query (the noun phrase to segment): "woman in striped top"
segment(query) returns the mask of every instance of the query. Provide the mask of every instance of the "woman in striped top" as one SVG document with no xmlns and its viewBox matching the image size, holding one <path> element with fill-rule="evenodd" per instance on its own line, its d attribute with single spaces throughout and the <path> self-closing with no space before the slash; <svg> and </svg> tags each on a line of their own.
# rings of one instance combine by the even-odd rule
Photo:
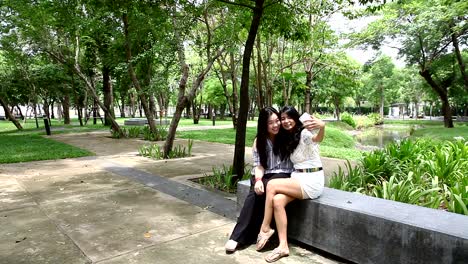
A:
<svg viewBox="0 0 468 264">
<path fill-rule="evenodd" d="M 260 110 L 258 121 L 256 138 L 252 147 L 253 153 L 253 166 L 251 182 L 251 186 L 253 186 L 248 194 L 233 231 L 225 246 L 226 252 L 230 253 L 234 252 L 238 245 L 249 245 L 256 242 L 257 237 L 256 235 L 260 230 L 265 208 L 265 189 L 268 189 L 267 184 L 271 179 L 284 178 L 289 178 L 290 174 L 293 170 L 293 166 L 289 158 L 282 159 L 280 153 L 279 147 L 275 143 L 278 134 L 281 126 L 280 116 L 277 110 L 271 107 L 267 107 Z"/>
<path fill-rule="evenodd" d="M 324 175 L 318 149 L 318 145 L 324 138 L 325 123 L 321 120 L 304 113 L 305 118 L 299 117 L 299 114 L 295 108 L 286 106 L 281 111 L 281 119 L 282 127 L 281 136 L 279 136 L 279 145 L 283 147 L 281 153 L 290 158 L 294 165 L 295 170 L 288 179 L 277 179 L 270 181 L 267 189 L 265 210 L 263 221 L 256 245 L 257 250 L 261 250 L 275 231 L 270 226 L 273 216 L 275 220 L 279 239 L 279 246 L 271 253 L 264 258 L 268 262 L 273 262 L 281 258 L 289 255 L 289 250 L 287 238 L 287 218 L 285 207 L 287 204 L 296 199 L 314 199 L 321 195 L 324 185 Z M 308 128 L 303 130 L 303 123 Z M 286 139 L 283 143 L 283 134 Z"/>
</svg>

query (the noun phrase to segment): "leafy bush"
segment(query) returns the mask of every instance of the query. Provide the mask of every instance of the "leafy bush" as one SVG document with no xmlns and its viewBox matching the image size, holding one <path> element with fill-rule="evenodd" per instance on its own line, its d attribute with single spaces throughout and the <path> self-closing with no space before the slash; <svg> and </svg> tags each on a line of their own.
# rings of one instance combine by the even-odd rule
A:
<svg viewBox="0 0 468 264">
<path fill-rule="evenodd" d="M 388 144 L 383 150 L 377 150 L 363 156 L 357 166 L 352 167 L 349 162 L 346 166 L 347 174 L 340 168 L 338 172 L 333 175 L 329 182 L 330 187 L 347 191 L 357 192 L 362 194 L 434 208 L 443 208 L 455 213 L 468 214 L 468 141 L 461 139 L 454 142 L 449 141 L 443 142 L 424 140 L 411 141 L 407 139 L 397 143 Z"/>
<path fill-rule="evenodd" d="M 373 120 L 369 119 L 369 117 L 368 116 L 360 115 L 354 115 L 353 117 L 356 124 L 356 129 L 360 129 L 369 127 L 373 127 L 375 124 Z"/>
<path fill-rule="evenodd" d="M 151 131 L 149 126 L 145 126 L 143 129 L 143 136 L 145 140 L 154 141 L 158 141 L 165 140 L 168 134 L 167 126 L 156 126 L 156 130 L 154 134 L 152 131 Z"/>
<path fill-rule="evenodd" d="M 142 130 L 141 127 L 133 126 L 134 127 L 129 127 L 128 130 L 128 134 L 127 134 L 129 138 L 138 138 L 141 133 Z"/>
<path fill-rule="evenodd" d="M 383 124 L 383 120 L 380 115 L 381 114 L 375 113 L 370 113 L 368 116 L 369 119 L 372 120 L 372 121 L 374 125 L 378 125 Z"/>
<path fill-rule="evenodd" d="M 468 178 L 464 178 L 461 182 L 457 183 L 452 187 L 448 187 L 446 192 L 447 194 L 446 203 L 449 211 L 456 213 L 468 215 Z"/>
<path fill-rule="evenodd" d="M 347 112 L 343 112 L 341 115 L 341 121 L 345 123 L 346 123 L 354 128 L 356 128 L 356 124 L 352 116 L 352 115 Z"/>
<path fill-rule="evenodd" d="M 201 184 L 212 188 L 231 193 L 235 193 L 237 188 L 237 181 L 233 181 L 233 177 L 235 177 L 234 171 L 232 166 L 226 167 L 228 166 L 223 165 L 222 168 L 218 168 L 214 167 L 212 169 L 212 174 L 210 175 L 204 174 L 204 177 L 196 180 Z M 249 179 L 251 176 L 250 172 L 248 168 L 248 163 L 244 169 L 244 175 L 242 180 Z"/>
<path fill-rule="evenodd" d="M 151 144 L 153 145 L 145 145 L 139 148 L 139 154 L 142 156 L 149 157 L 155 159 L 164 159 L 164 151 L 162 147 L 156 144 Z M 178 158 L 188 157 L 191 156 L 193 144 L 193 140 L 189 139 L 188 142 L 187 147 L 179 145 L 175 146 L 167 155 L 169 159 Z"/>
<path fill-rule="evenodd" d="M 125 138 L 127 137 L 127 133 L 128 133 L 125 127 L 121 127 L 122 134 L 121 134 L 117 131 L 113 129 L 110 130 L 111 134 L 111 137 L 116 139 Z"/>
</svg>

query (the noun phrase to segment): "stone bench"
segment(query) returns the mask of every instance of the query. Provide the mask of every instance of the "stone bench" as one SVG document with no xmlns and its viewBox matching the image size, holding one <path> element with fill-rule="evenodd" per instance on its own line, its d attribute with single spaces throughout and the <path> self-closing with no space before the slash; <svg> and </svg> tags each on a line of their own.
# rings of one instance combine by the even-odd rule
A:
<svg viewBox="0 0 468 264">
<path fill-rule="evenodd" d="M 148 124 L 148 120 L 145 118 L 132 118 L 124 121 L 124 125 L 127 126 L 143 126 Z M 162 119 L 164 120 L 154 119 L 156 125 L 168 125 L 170 124 L 170 120 Z"/>
<path fill-rule="evenodd" d="M 348 192 L 325 188 L 324 192 L 320 198 L 313 200 L 294 201 L 288 207 L 288 237 L 332 254 L 357 263 L 438 263 L 468 263 L 468 216 L 386 200 Z M 238 182 L 238 210 L 242 207 L 251 183 L 247 180 Z"/>
</svg>

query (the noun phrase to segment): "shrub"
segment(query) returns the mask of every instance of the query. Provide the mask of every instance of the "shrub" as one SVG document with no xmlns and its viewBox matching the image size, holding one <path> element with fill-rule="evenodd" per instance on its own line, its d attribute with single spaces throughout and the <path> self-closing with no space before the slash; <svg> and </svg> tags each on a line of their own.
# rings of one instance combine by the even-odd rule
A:
<svg viewBox="0 0 468 264">
<path fill-rule="evenodd" d="M 112 139 L 113 138 L 118 139 L 122 138 L 126 138 L 128 137 L 128 133 L 125 127 L 121 127 L 122 134 L 119 133 L 119 132 L 112 129 L 110 131 Z"/>
<path fill-rule="evenodd" d="M 155 159 L 164 159 L 164 151 L 162 147 L 156 144 L 151 144 L 153 145 L 145 145 L 139 148 L 139 154 L 142 156 L 149 157 Z M 169 159 L 178 158 L 188 157 L 191 156 L 193 144 L 193 140 L 189 139 L 188 141 L 187 148 L 184 146 L 178 145 L 173 148 L 167 155 Z"/>
<path fill-rule="evenodd" d="M 204 174 L 203 178 L 198 179 L 198 183 L 212 188 L 231 193 L 235 193 L 237 186 L 237 181 L 233 181 L 233 177 L 235 176 L 234 171 L 232 165 L 228 167 L 224 165 L 220 168 L 213 167 L 211 175 Z M 244 168 L 244 175 L 242 180 L 249 179 L 251 175 L 249 169 L 248 163 Z"/>
<path fill-rule="evenodd" d="M 138 138 L 142 130 L 141 127 L 133 126 L 134 127 L 129 127 L 128 130 L 128 137 L 131 138 Z"/>
<path fill-rule="evenodd" d="M 375 125 L 373 120 L 369 119 L 369 117 L 368 116 L 360 115 L 354 115 L 353 117 L 356 124 L 356 129 L 360 129 L 369 127 L 373 127 Z"/>
<path fill-rule="evenodd" d="M 341 115 L 341 121 L 345 123 L 346 123 L 354 128 L 356 128 L 356 124 L 352 116 L 352 115 L 347 112 L 343 112 Z"/>
<path fill-rule="evenodd" d="M 347 191 L 351 191 L 377 197 L 434 208 L 445 208 L 449 211 L 468 215 L 468 141 L 462 140 L 441 142 L 425 140 L 414 141 L 406 139 L 405 140 L 387 145 L 384 149 L 365 154 L 356 167 L 352 167 L 348 162 L 347 166 L 348 172 L 347 176 L 341 168 L 332 177 L 329 182 L 330 187 Z"/>
<path fill-rule="evenodd" d="M 167 127 L 168 126 L 156 126 L 156 130 L 154 134 L 150 129 L 149 126 L 145 126 L 143 129 L 143 136 L 145 140 L 154 141 L 158 141 L 165 140 L 168 134 Z"/>
<path fill-rule="evenodd" d="M 369 119 L 372 120 L 372 121 L 374 125 L 378 125 L 383 124 L 383 118 L 381 118 L 380 114 L 376 113 L 370 113 L 368 116 Z"/>
</svg>

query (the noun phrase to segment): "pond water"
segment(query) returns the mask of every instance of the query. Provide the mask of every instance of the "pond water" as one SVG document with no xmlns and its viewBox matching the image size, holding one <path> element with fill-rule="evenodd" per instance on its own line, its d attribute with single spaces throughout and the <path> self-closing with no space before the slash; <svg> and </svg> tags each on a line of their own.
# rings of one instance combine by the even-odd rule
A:
<svg viewBox="0 0 468 264">
<path fill-rule="evenodd" d="M 365 129 L 363 132 L 358 134 L 354 136 L 357 142 L 358 142 L 362 145 L 369 146 L 383 147 L 387 144 L 395 141 L 399 141 L 409 136 L 410 134 L 410 130 L 416 128 L 412 126 L 396 126 L 385 125 L 381 126 L 375 127 Z"/>
</svg>

